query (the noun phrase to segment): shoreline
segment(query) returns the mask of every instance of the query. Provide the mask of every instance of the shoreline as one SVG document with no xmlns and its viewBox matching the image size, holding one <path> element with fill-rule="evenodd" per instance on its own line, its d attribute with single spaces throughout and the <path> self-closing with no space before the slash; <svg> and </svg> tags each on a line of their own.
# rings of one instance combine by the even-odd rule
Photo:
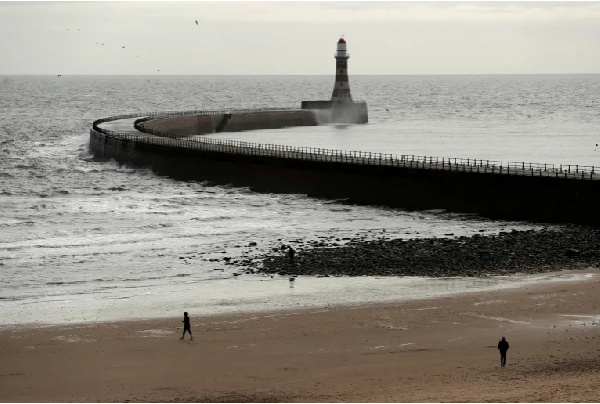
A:
<svg viewBox="0 0 600 404">
<path fill-rule="evenodd" d="M 515 288 L 457 294 L 426 299 L 330 307 L 281 310 L 274 312 L 228 314 L 202 317 L 190 311 L 194 341 L 180 341 L 181 318 L 175 317 L 148 320 L 15 328 L 0 331 L 0 351 L 5 359 L 0 366 L 0 401 L 19 402 L 75 401 L 82 402 L 104 401 L 304 402 L 499 401 L 540 401 L 544 402 L 597 401 L 597 392 L 600 387 L 600 354 L 597 347 L 600 340 L 600 278 L 595 268 L 587 271 L 564 271 L 559 274 L 592 274 L 577 281 L 562 280 L 540 284 L 525 284 Z M 506 336 L 511 345 L 506 368 L 501 368 L 495 344 L 501 336 Z"/>
<path fill-rule="evenodd" d="M 87 278 L 81 285 L 79 277 L 73 284 L 55 286 L 54 281 L 41 286 L 49 293 L 41 294 L 33 289 L 27 291 L 22 299 L 15 288 L 3 299 L 0 308 L 3 325 L 77 323 L 174 316 L 188 309 L 203 315 L 231 313 L 237 311 L 252 312 L 301 306 L 321 306 L 395 300 L 399 288 L 403 298 L 411 299 L 476 289 L 491 289 L 527 279 L 527 274 L 543 276 L 557 270 L 569 270 L 600 267 L 600 251 L 595 242 L 600 236 L 600 230 L 581 226 L 549 226 L 536 225 L 536 229 L 486 232 L 484 227 L 472 236 L 437 231 L 437 236 L 405 238 L 384 231 L 374 234 L 362 233 L 335 235 L 329 234 L 283 240 L 240 243 L 210 252 L 202 251 L 179 252 L 163 259 L 169 273 L 155 282 L 153 277 L 164 275 L 163 271 L 155 267 L 143 282 L 120 282 L 118 276 L 110 280 Z M 291 243 L 297 251 L 295 265 L 290 265 L 283 254 L 282 243 Z"/>
<path fill-rule="evenodd" d="M 173 291 L 166 292 L 166 298 L 160 294 L 142 295 L 125 299 L 106 299 L 104 305 L 92 300 L 93 306 L 87 308 L 72 303 L 67 305 L 61 300 L 53 304 L 50 300 L 42 313 L 37 308 L 34 314 L 27 313 L 28 308 L 17 304 L 6 309 L 15 318 L 29 318 L 34 315 L 42 320 L 7 323 L 8 316 L 4 315 L 4 323 L 0 327 L 0 331 L 25 327 L 29 328 L 124 322 L 141 320 L 148 321 L 178 317 L 184 310 L 206 317 L 276 312 L 292 310 L 364 306 L 391 303 L 398 303 L 460 295 L 464 293 L 490 292 L 565 281 L 576 282 L 584 279 L 586 270 L 509 275 L 505 276 L 433 278 L 421 277 L 379 277 L 375 276 L 359 277 L 331 277 L 293 276 L 294 282 L 289 281 L 290 277 L 257 275 L 193 284 L 184 290 L 178 290 L 181 301 L 177 306 L 169 298 Z M 586 272 L 596 272 L 596 267 L 588 267 Z"/>
</svg>

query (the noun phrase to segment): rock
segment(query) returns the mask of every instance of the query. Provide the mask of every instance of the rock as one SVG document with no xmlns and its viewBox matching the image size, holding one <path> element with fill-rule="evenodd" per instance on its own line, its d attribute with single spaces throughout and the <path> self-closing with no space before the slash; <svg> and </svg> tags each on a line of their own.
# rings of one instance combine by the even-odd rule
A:
<svg viewBox="0 0 600 404">
<path fill-rule="evenodd" d="M 573 257 L 578 256 L 580 255 L 580 251 L 577 249 L 573 248 L 569 248 L 565 251 L 565 255 L 568 257 Z"/>
<path fill-rule="evenodd" d="M 250 242 L 248 245 L 248 247 L 252 247 L 257 246 L 257 243 L 255 242 Z"/>
</svg>

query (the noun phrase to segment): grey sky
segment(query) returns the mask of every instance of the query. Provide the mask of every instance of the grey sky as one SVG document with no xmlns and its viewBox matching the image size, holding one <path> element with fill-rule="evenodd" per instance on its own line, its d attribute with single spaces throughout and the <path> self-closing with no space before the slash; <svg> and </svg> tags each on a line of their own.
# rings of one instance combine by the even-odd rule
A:
<svg viewBox="0 0 600 404">
<path fill-rule="evenodd" d="M 600 2 L 277 2 L 9 2 L 1 1 L 0 6 L 0 74 L 194 74 L 333 74 L 335 44 L 342 33 L 348 44 L 350 74 L 488 74 L 539 73 L 600 73 Z"/>
</svg>

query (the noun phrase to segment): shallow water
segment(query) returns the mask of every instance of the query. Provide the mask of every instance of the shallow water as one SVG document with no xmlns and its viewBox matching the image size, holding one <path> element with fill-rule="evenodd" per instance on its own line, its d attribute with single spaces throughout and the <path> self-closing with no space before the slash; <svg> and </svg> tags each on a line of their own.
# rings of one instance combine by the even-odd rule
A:
<svg viewBox="0 0 600 404">
<path fill-rule="evenodd" d="M 183 311 L 188 311 L 193 317 L 243 312 L 248 314 L 278 310 L 294 310 L 314 307 L 325 309 L 341 305 L 348 306 L 432 298 L 459 294 L 467 292 L 480 292 L 522 287 L 533 284 L 545 284 L 560 281 L 581 281 L 596 275 L 590 273 L 546 274 L 504 276 L 479 278 L 365 277 L 339 277 L 321 278 L 301 276 L 290 282 L 288 277 L 259 275 L 196 282 L 163 284 L 160 289 L 147 288 L 143 293 L 126 294 L 116 288 L 106 290 L 93 296 L 61 296 L 45 295 L 35 304 L 24 304 L 20 302 L 4 302 L 1 313 L 5 326 L 23 323 L 34 323 L 38 325 L 148 319 L 181 316 Z"/>
</svg>

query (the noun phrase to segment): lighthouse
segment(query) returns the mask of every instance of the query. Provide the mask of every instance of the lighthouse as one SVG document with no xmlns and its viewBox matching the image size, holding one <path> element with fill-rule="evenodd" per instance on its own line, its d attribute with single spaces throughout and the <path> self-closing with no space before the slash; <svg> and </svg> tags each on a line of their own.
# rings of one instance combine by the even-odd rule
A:
<svg viewBox="0 0 600 404">
<path fill-rule="evenodd" d="M 334 89 L 330 100 L 308 101 L 302 101 L 301 108 L 314 110 L 319 124 L 362 124 L 368 122 L 368 109 L 366 101 L 354 101 L 351 95 L 348 76 L 348 60 L 350 56 L 347 52 L 346 42 L 343 37 L 338 40 L 336 52 L 334 55 L 336 60 L 336 71 Z"/>
<path fill-rule="evenodd" d="M 352 98 L 350 90 L 348 75 L 348 60 L 350 56 L 347 52 L 346 42 L 342 36 L 337 43 L 337 49 L 335 54 L 336 64 L 336 72 L 334 88 L 332 94 L 331 101 L 336 102 L 352 102 Z"/>
</svg>

